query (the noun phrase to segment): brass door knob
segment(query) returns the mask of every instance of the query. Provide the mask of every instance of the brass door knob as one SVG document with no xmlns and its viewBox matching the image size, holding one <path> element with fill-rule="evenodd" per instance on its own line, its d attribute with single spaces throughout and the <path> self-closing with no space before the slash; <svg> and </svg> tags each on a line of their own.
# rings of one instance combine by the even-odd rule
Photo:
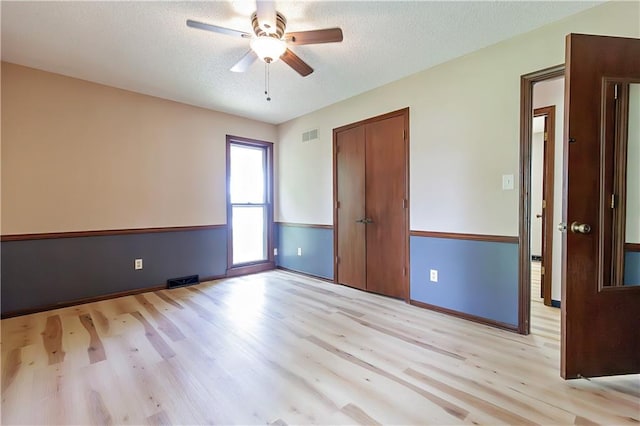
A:
<svg viewBox="0 0 640 426">
<path fill-rule="evenodd" d="M 576 233 L 585 234 L 589 234 L 591 231 L 591 227 L 590 225 L 576 222 L 573 222 L 570 227 L 571 232 Z"/>
</svg>

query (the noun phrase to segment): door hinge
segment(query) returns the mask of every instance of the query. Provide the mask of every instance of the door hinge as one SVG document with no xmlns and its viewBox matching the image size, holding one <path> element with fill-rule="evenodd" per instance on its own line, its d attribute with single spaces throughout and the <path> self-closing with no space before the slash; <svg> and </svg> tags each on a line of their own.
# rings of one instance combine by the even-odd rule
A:
<svg viewBox="0 0 640 426">
<path fill-rule="evenodd" d="M 618 100 L 618 86 L 620 85 L 616 84 L 614 86 L 614 99 Z"/>
<path fill-rule="evenodd" d="M 408 205 L 407 199 L 403 199 L 402 202 L 402 208 L 405 209 L 407 208 L 407 203 Z"/>
<path fill-rule="evenodd" d="M 335 259 L 336 264 L 339 264 L 340 259 L 337 255 Z"/>
<path fill-rule="evenodd" d="M 543 265 L 541 268 L 541 275 L 545 275 L 545 268 Z"/>
<path fill-rule="evenodd" d="M 403 130 L 403 140 L 406 140 L 406 130 Z"/>
<path fill-rule="evenodd" d="M 336 201 L 335 207 L 336 209 L 340 208 L 340 202 L 338 201 Z"/>
<path fill-rule="evenodd" d="M 546 209 L 546 200 L 542 200 L 542 209 Z"/>
<path fill-rule="evenodd" d="M 616 198 L 615 194 L 611 194 L 611 200 L 610 205 L 611 209 L 615 209 L 616 207 Z"/>
<path fill-rule="evenodd" d="M 548 132 L 545 131 L 544 134 L 544 140 L 545 142 L 548 141 Z"/>
<path fill-rule="evenodd" d="M 407 268 L 405 267 L 403 267 L 403 276 L 406 276 L 407 274 Z"/>
</svg>

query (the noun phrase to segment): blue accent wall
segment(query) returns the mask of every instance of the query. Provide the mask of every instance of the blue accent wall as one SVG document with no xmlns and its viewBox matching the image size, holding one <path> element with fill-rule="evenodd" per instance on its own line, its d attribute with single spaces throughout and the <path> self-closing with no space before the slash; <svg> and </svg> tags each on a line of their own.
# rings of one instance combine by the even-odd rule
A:
<svg viewBox="0 0 640 426">
<path fill-rule="evenodd" d="M 277 266 L 329 279 L 334 279 L 333 229 L 319 228 L 277 223 L 275 232 L 278 251 L 276 262 Z M 297 255 L 297 248 L 302 248 L 302 256 Z"/>
<path fill-rule="evenodd" d="M 515 326 L 518 324 L 518 244 L 514 243 L 474 241 L 469 240 L 410 236 L 411 284 L 410 296 L 412 300 L 429 304 Z M 429 280 L 430 269 L 438 270 L 438 282 L 434 283 Z"/>
<path fill-rule="evenodd" d="M 225 275 L 227 263 L 227 240 L 226 227 L 212 229 L 119 235 L 16 241 L 1 242 L 1 305 L 3 313 L 39 307 L 161 285 L 171 278 L 197 274 L 204 278 Z M 134 270 L 135 258 L 143 258 L 143 270 Z"/>
<path fill-rule="evenodd" d="M 634 251 L 625 251 L 625 270 L 624 274 L 623 285 L 627 286 L 640 285 L 640 252 Z"/>
</svg>

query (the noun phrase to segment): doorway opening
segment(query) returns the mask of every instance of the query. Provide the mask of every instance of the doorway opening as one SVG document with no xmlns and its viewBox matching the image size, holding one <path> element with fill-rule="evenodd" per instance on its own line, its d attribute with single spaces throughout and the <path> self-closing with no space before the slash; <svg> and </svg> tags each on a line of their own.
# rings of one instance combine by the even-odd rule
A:
<svg viewBox="0 0 640 426">
<path fill-rule="evenodd" d="M 231 276 L 274 269 L 273 250 L 273 164 L 272 143 L 227 135 L 227 200 L 228 234 L 228 262 L 227 275 Z"/>
<path fill-rule="evenodd" d="M 531 226 L 530 245 L 532 265 L 532 302 L 541 302 L 547 306 L 552 306 L 553 260 L 553 250 L 554 192 L 554 180 L 556 125 L 556 105 L 549 105 L 534 109 L 533 114 L 531 161 Z M 562 90 L 555 90 L 560 87 L 556 84 L 550 86 L 547 82 L 555 80 L 549 80 L 534 87 L 534 106 L 542 102 L 547 102 L 555 95 L 555 102 L 561 102 Z M 546 93 L 536 90 L 544 83 Z"/>
<path fill-rule="evenodd" d="M 547 130 L 547 140 L 552 137 L 555 141 L 556 110 L 564 103 L 563 93 L 560 93 L 558 102 L 550 102 L 536 98 L 535 102 L 544 102 L 534 112 L 534 85 L 564 77 L 564 64 L 549 68 L 521 76 L 520 146 L 520 207 L 519 230 L 520 239 L 519 246 L 519 306 L 518 331 L 522 334 L 530 334 L 532 294 L 532 270 L 540 277 L 540 289 L 536 289 L 545 305 L 553 305 L 553 276 L 555 271 L 558 295 L 560 289 L 561 253 L 558 249 L 553 253 L 554 228 L 553 224 L 560 211 L 553 208 L 555 193 L 561 196 L 561 191 L 554 191 L 554 181 L 561 184 L 562 174 L 553 172 L 556 162 L 548 156 L 555 150 L 549 149 L 542 152 L 534 151 L 534 116 L 542 117 L 542 144 L 544 145 L 544 127 L 546 122 Z M 532 193 L 534 176 L 540 176 L 536 180 L 541 197 L 534 202 Z M 536 247 L 533 240 L 532 228 L 539 234 L 535 236 L 540 238 L 540 255 L 532 252 Z M 532 255 L 543 256 L 542 249 L 543 245 L 545 250 L 544 255 L 544 263 L 534 263 L 532 268 Z M 540 156 L 539 167 L 533 172 L 533 161 L 536 155 Z M 562 144 L 559 139 L 554 145 L 560 148 Z M 556 109 L 541 108 L 550 106 L 555 103 Z M 561 239 L 557 239 L 556 249 L 560 247 Z M 539 219 L 539 231 L 535 228 Z M 553 133 L 551 128 L 553 120 Z"/>
</svg>

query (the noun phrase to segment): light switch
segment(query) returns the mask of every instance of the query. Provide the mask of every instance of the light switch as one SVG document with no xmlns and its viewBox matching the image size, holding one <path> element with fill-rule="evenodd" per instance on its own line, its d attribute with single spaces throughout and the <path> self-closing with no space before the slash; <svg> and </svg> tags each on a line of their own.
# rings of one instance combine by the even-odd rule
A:
<svg viewBox="0 0 640 426">
<path fill-rule="evenodd" d="M 502 189 L 505 190 L 513 190 L 514 188 L 514 175 L 510 174 L 511 175 L 502 175 Z"/>
</svg>

